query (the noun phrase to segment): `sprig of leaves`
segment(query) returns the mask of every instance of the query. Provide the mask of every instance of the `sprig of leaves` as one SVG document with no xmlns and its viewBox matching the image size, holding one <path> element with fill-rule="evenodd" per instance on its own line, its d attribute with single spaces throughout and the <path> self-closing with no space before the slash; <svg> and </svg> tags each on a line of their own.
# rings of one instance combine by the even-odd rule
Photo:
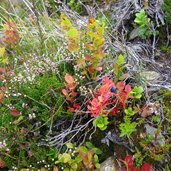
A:
<svg viewBox="0 0 171 171">
<path fill-rule="evenodd" d="M 143 91 L 144 93 L 143 87 L 139 86 L 141 87 L 134 87 L 132 91 L 131 91 L 129 95 L 136 99 L 140 99 L 142 96 Z"/>
<path fill-rule="evenodd" d="M 120 137 L 127 136 L 129 138 L 134 131 L 135 133 L 137 124 L 136 122 L 131 122 L 131 117 L 135 115 L 133 114 L 137 113 L 130 107 L 127 109 L 125 109 L 125 114 L 126 114 L 124 118 L 124 122 L 120 124 L 120 127 L 119 125 L 121 132 L 120 136 L 122 136 Z"/>
<path fill-rule="evenodd" d="M 149 19 L 144 9 L 142 9 L 142 10 L 137 13 L 136 12 L 136 17 L 134 21 L 139 27 L 139 34 L 141 38 L 145 38 L 149 36 L 150 35 L 152 34 L 149 32 L 150 21 L 150 17 Z"/>
<path fill-rule="evenodd" d="M 108 118 L 107 117 L 99 116 L 94 120 L 93 125 L 96 126 L 101 130 L 102 130 L 102 131 L 106 129 L 109 122 L 108 123 Z"/>
</svg>

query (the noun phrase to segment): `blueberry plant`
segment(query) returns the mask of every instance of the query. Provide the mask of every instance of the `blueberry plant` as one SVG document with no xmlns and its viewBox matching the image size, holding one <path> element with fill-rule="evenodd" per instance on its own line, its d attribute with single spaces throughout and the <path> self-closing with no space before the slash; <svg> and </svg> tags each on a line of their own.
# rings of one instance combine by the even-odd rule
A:
<svg viewBox="0 0 171 171">
<path fill-rule="evenodd" d="M 163 128 L 162 121 L 168 124 L 170 121 L 170 96 L 166 93 L 149 103 L 149 96 L 150 92 L 145 91 L 147 87 L 142 84 L 135 81 L 129 71 L 130 64 L 127 62 L 128 54 L 118 51 L 112 54 L 113 49 L 107 42 L 108 35 L 106 31 L 106 21 L 93 17 L 89 17 L 83 25 L 78 27 L 70 15 L 64 14 L 60 14 L 59 20 L 51 17 L 46 10 L 41 14 L 41 8 L 45 9 L 47 4 L 56 4 L 60 5 L 61 2 L 54 2 L 49 0 L 43 4 L 39 4 L 36 12 L 34 8 L 35 2 L 25 2 L 27 6 L 31 5 L 29 17 L 24 17 L 20 19 L 12 15 L 10 19 L 4 17 L 0 23 L 0 36 L 2 35 L 0 42 L 0 169 L 6 169 L 24 171 L 28 170 L 35 171 L 61 170 L 70 171 L 94 170 L 99 169 L 106 149 L 113 153 L 115 151 L 120 170 L 125 171 L 152 171 L 155 164 L 169 159 L 170 141 L 169 136 L 171 131 L 167 125 L 168 131 L 162 132 Z M 146 11 L 142 9 L 135 16 L 135 25 L 139 30 L 139 36 L 146 40 L 151 34 L 150 29 L 151 19 L 148 18 Z M 70 8 L 75 9 L 79 11 L 82 7 L 80 4 L 74 5 L 76 1 L 69 1 Z M 117 151 L 117 147 L 123 149 L 123 154 Z M 109 4 L 109 1 L 103 1 L 103 3 Z M 162 100 L 169 102 L 164 104 Z M 39 48 L 41 44 L 42 49 Z"/>
</svg>

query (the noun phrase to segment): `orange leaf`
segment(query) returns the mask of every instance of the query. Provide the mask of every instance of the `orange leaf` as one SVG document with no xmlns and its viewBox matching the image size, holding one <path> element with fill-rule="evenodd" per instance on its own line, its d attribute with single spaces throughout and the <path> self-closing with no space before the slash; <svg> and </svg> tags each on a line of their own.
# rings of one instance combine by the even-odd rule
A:
<svg viewBox="0 0 171 171">
<path fill-rule="evenodd" d="M 80 57 L 77 61 L 77 65 L 80 69 L 81 68 L 85 66 L 85 60 L 81 58 Z"/>
<path fill-rule="evenodd" d="M 65 81 L 69 84 L 73 84 L 74 82 L 74 78 L 70 75 L 67 73 L 65 76 Z"/>
<path fill-rule="evenodd" d="M 99 51 L 95 51 L 94 54 L 95 58 L 99 60 L 103 59 L 105 57 L 105 53 L 101 50 L 97 50 Z"/>
<path fill-rule="evenodd" d="M 0 103 L 2 103 L 4 97 L 4 93 L 1 89 L 0 91 Z"/>
<path fill-rule="evenodd" d="M 14 23 L 10 21 L 5 24 L 4 25 L 4 34 L 5 32 L 4 42 L 8 44 L 12 45 L 13 48 L 17 43 L 19 39 L 19 35 L 17 31 L 17 29 L 15 23 Z"/>
<path fill-rule="evenodd" d="M 80 48 L 79 44 L 77 43 L 75 43 L 71 41 L 69 41 L 68 46 L 68 50 L 71 52 L 75 52 L 79 50 Z"/>
<path fill-rule="evenodd" d="M 66 95 L 67 97 L 68 93 L 66 89 L 62 89 L 62 92 L 65 97 Z"/>
<path fill-rule="evenodd" d="M 57 165 L 56 167 L 54 164 L 53 169 L 53 171 L 58 171 Z"/>
<path fill-rule="evenodd" d="M 95 70 L 94 66 L 91 65 L 87 67 L 89 73 L 92 74 L 93 74 Z"/>
<path fill-rule="evenodd" d="M 97 20 L 94 18 L 90 18 L 89 20 L 89 24 L 90 22 L 91 24 L 95 22 Z"/>
<path fill-rule="evenodd" d="M 95 67 L 96 72 L 97 71 L 101 71 L 102 69 L 102 67 L 98 66 L 99 67 Z"/>
<path fill-rule="evenodd" d="M 69 111 L 74 112 L 76 110 L 72 107 L 68 106 Z"/>
<path fill-rule="evenodd" d="M 91 18 L 89 19 L 88 28 L 92 29 L 97 27 L 98 24 L 95 18 Z"/>
<path fill-rule="evenodd" d="M 94 49 L 94 47 L 86 43 L 85 42 L 84 47 L 90 50 L 91 51 L 95 50 Z"/>
<path fill-rule="evenodd" d="M 88 61 L 92 62 L 96 62 L 97 60 L 88 55 L 85 55 L 85 59 Z"/>
</svg>

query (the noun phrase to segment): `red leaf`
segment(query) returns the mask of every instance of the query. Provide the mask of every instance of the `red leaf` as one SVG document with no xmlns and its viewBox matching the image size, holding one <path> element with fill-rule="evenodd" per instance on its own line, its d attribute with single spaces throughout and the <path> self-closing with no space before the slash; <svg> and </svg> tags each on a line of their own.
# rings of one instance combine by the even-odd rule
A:
<svg viewBox="0 0 171 171">
<path fill-rule="evenodd" d="M 131 86 L 127 84 L 125 87 L 125 91 L 126 93 L 130 93 L 132 89 L 131 90 Z"/>
<path fill-rule="evenodd" d="M 73 98 L 77 96 L 77 93 L 76 92 L 72 92 L 70 95 L 72 96 L 70 97 L 74 97 Z"/>
<path fill-rule="evenodd" d="M 92 105 L 88 105 L 88 109 L 91 113 L 92 118 L 93 117 L 95 117 L 99 116 L 101 111 L 102 111 L 103 107 L 97 98 L 95 98 L 89 103 Z"/>
<path fill-rule="evenodd" d="M 125 108 L 127 102 L 130 97 L 129 94 L 131 91 L 131 86 L 129 85 L 125 85 L 125 82 L 121 81 L 119 82 L 118 82 L 116 86 L 118 91 L 118 93 L 116 95 L 119 101 L 123 104 L 124 108 Z"/>
<path fill-rule="evenodd" d="M 127 155 L 124 160 L 129 167 L 132 166 L 133 166 L 133 156 L 129 155 Z"/>
<path fill-rule="evenodd" d="M 0 69 L 0 73 L 3 74 L 7 72 L 7 69 L 1 68 Z"/>
<path fill-rule="evenodd" d="M 12 116 L 16 117 L 21 115 L 19 111 L 14 108 L 9 110 L 11 111 L 10 112 Z"/>
<path fill-rule="evenodd" d="M 6 164 L 4 160 L 0 159 L 0 168 L 5 168 L 6 166 Z"/>
<path fill-rule="evenodd" d="M 144 163 L 142 167 L 141 166 L 141 171 L 152 171 L 153 169 L 152 170 L 152 165 L 148 163 Z"/>
<path fill-rule="evenodd" d="M 4 87 L 1 87 L 1 90 L 5 92 L 6 92 L 6 87 L 2 86 Z"/>
<path fill-rule="evenodd" d="M 82 107 L 80 105 L 76 103 L 76 104 L 73 105 L 73 107 L 77 110 L 78 110 Z"/>
<path fill-rule="evenodd" d="M 134 166 L 129 166 L 128 169 L 128 171 L 141 171 L 141 170 Z"/>
</svg>

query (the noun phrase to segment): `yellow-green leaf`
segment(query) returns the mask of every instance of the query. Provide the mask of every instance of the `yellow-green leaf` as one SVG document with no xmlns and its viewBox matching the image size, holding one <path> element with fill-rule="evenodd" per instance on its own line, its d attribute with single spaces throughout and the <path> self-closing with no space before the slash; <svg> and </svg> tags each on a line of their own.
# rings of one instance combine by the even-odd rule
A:
<svg viewBox="0 0 171 171">
<path fill-rule="evenodd" d="M 0 57 L 3 57 L 5 53 L 5 47 L 1 47 L 3 48 L 0 48 Z"/>
<path fill-rule="evenodd" d="M 68 30 L 70 31 L 67 32 L 67 37 L 73 39 L 78 37 L 79 33 L 77 30 L 78 29 L 72 28 Z"/>
<path fill-rule="evenodd" d="M 8 58 L 6 57 L 0 57 L 0 63 L 7 64 L 8 64 Z"/>
<path fill-rule="evenodd" d="M 61 14 L 61 27 L 62 27 L 67 30 L 73 27 L 72 26 L 72 25 L 68 18 L 63 14 Z"/>
<path fill-rule="evenodd" d="M 70 154 L 66 153 L 64 153 L 63 156 L 63 162 L 66 163 L 70 161 L 71 159 L 71 158 Z"/>
<path fill-rule="evenodd" d="M 101 27 L 98 27 L 97 31 L 98 35 L 103 36 L 104 34 L 104 26 L 99 26 Z"/>
</svg>

